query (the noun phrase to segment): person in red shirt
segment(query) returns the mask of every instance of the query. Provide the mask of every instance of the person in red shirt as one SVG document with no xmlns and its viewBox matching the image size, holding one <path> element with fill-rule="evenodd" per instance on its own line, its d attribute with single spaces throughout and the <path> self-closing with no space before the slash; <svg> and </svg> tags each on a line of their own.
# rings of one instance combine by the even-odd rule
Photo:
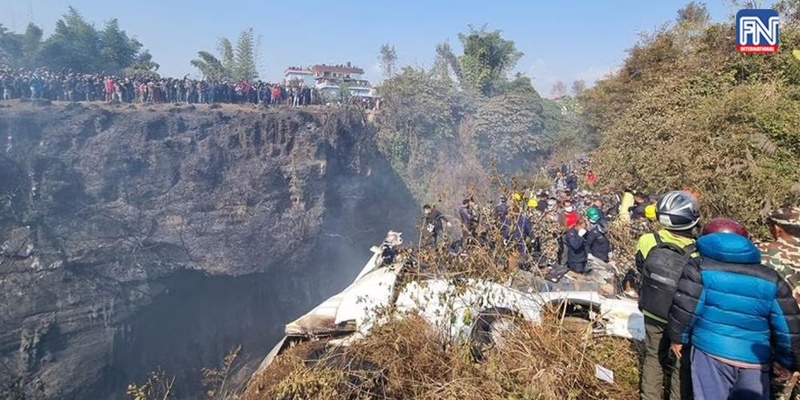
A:
<svg viewBox="0 0 800 400">
<path fill-rule="evenodd" d="M 108 76 L 105 82 L 105 98 L 107 102 L 111 102 L 113 99 L 114 92 L 115 88 L 115 83 L 114 79 L 110 76 Z"/>
<path fill-rule="evenodd" d="M 590 185 L 594 185 L 596 181 L 596 176 L 590 169 L 587 173 L 586 178 L 588 182 Z"/>
<path fill-rule="evenodd" d="M 565 201 L 564 206 L 563 219 L 566 229 L 570 229 L 577 224 L 579 220 L 579 216 L 572 205 L 571 201 Z"/>
</svg>

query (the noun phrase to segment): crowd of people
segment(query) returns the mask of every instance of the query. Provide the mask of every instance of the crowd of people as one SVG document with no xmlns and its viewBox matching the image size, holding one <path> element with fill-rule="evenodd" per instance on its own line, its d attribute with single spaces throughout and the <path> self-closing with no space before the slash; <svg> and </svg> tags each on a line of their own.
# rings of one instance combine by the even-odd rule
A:
<svg viewBox="0 0 800 400">
<path fill-rule="evenodd" d="M 182 78 L 161 77 L 150 75 L 117 76 L 100 73 L 92 74 L 79 73 L 68 71 L 53 71 L 41 68 L 34 70 L 15 70 L 0 67 L 0 101 L 7 101 L 15 99 L 43 99 L 53 101 L 83 102 L 158 103 L 212 104 L 216 103 L 302 106 L 339 103 L 343 99 L 333 99 L 320 93 L 316 88 L 306 86 L 301 82 L 270 83 L 259 80 L 254 82 L 243 81 L 235 82 L 191 79 L 188 75 Z M 378 107 L 376 99 L 355 97 L 343 100 L 364 108 L 371 109 Z"/>
<path fill-rule="evenodd" d="M 448 244 L 456 252 L 469 251 L 469 246 L 504 246 L 516 254 L 521 268 L 539 267 L 548 280 L 556 281 L 570 275 L 587 275 L 597 270 L 611 269 L 618 278 L 614 294 L 637 299 L 644 317 L 645 339 L 641 368 L 640 394 L 642 399 L 793 399 L 800 394 L 794 387 L 800 374 L 800 206 L 777 208 L 765 219 L 774 241 L 759 242 L 737 221 L 726 218 L 712 218 L 702 224 L 697 194 L 686 188 L 655 196 L 627 189 L 620 195 L 592 191 L 598 178 L 588 167 L 588 161 L 544 170 L 553 180 L 551 189 L 499 195 L 497 203 L 480 207 L 473 198 L 465 199 L 455 218 L 450 218 L 432 205 L 424 205 L 422 229 L 424 246 L 443 246 L 448 226 L 457 225 L 461 231 L 460 239 Z M 635 260 L 621 260 L 607 235 L 611 223 L 625 224 L 638 238 Z M 488 232 L 500 232 L 500 238 L 494 240 Z M 626 270 L 618 266 L 629 263 L 632 267 Z"/>
</svg>

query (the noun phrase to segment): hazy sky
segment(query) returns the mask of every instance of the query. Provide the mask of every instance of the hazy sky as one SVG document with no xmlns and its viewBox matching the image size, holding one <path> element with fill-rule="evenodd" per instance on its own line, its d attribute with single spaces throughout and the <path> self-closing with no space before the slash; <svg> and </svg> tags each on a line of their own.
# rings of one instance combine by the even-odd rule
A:
<svg viewBox="0 0 800 400">
<path fill-rule="evenodd" d="M 280 80 L 286 66 L 320 63 L 344 63 L 349 61 L 365 69 L 368 78 L 374 81 L 380 80 L 377 52 L 382 43 L 389 42 L 395 45 L 401 64 L 431 66 L 436 43 L 447 40 L 458 49 L 457 33 L 467 30 L 469 24 L 503 30 L 505 37 L 513 39 L 524 55 L 516 69 L 533 77 L 537 89 L 547 96 L 556 80 L 568 82 L 578 79 L 592 82 L 620 64 L 641 31 L 648 31 L 675 18 L 677 10 L 689 1 L 678 0 L 505 0 L 405 0 L 401 1 L 363 0 L 304 1 L 242 0 L 0 0 L 0 23 L 14 30 L 23 30 L 28 21 L 37 22 L 48 34 L 69 5 L 76 7 L 86 18 L 100 26 L 109 18 L 118 18 L 122 28 L 145 44 L 161 67 L 161 75 L 178 76 L 197 72 L 188 63 L 200 49 L 215 50 L 217 37 L 235 38 L 241 30 L 252 26 L 262 38 L 260 73 L 269 80 Z M 713 20 L 725 19 L 736 11 L 727 1 L 708 1 Z"/>
</svg>

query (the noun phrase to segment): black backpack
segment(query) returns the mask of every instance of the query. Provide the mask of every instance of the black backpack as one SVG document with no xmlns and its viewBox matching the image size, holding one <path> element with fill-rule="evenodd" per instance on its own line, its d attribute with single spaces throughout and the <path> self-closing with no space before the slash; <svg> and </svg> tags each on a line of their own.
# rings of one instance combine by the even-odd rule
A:
<svg viewBox="0 0 800 400">
<path fill-rule="evenodd" d="M 692 254 L 697 250 L 694 243 L 681 247 L 673 243 L 667 243 L 663 241 L 657 232 L 653 234 L 657 244 L 649 252 L 643 264 L 639 298 L 639 308 L 665 320 L 668 319 L 673 297 L 677 290 L 677 286 L 685 266 Z"/>
</svg>

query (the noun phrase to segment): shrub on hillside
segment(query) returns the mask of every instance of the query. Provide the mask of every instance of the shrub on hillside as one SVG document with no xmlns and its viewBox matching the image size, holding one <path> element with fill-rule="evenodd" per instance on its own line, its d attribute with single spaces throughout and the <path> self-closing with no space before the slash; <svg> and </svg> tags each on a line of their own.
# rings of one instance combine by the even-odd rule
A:
<svg viewBox="0 0 800 400">
<path fill-rule="evenodd" d="M 790 53 L 800 41 L 800 30 L 791 24 L 781 30 L 781 50 L 775 54 L 738 54 L 733 43 L 735 33 L 733 23 L 702 24 L 689 27 L 680 23 L 646 36 L 632 49 L 620 70 L 585 93 L 582 99 L 587 122 L 599 135 L 601 142 L 593 157 L 593 167 L 606 185 L 616 189 L 632 186 L 651 192 L 658 193 L 688 185 L 698 192 L 705 215 L 736 217 L 760 235 L 760 214 L 763 210 L 792 199 L 792 186 L 800 182 L 800 101 L 800 64 Z"/>
</svg>

